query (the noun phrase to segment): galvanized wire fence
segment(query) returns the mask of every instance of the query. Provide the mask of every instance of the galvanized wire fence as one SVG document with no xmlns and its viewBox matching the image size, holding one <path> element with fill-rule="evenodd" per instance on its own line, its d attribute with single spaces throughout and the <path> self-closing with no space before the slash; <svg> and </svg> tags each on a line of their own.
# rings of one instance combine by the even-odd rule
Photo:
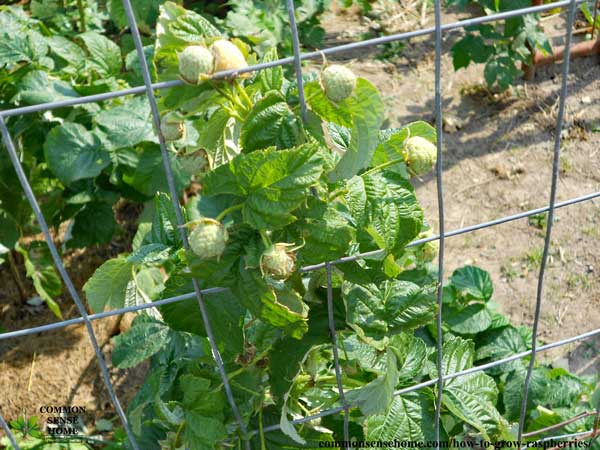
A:
<svg viewBox="0 0 600 450">
<path fill-rule="evenodd" d="M 338 53 L 433 34 L 435 41 L 435 110 L 438 155 L 436 173 L 439 214 L 439 235 L 413 241 L 409 247 L 435 240 L 440 240 L 438 264 L 439 276 L 437 330 L 437 353 L 438 369 L 437 378 L 396 391 L 394 395 L 398 396 L 429 386 L 438 386 L 436 399 L 435 432 L 439 447 L 441 405 L 444 381 L 486 370 L 519 359 L 530 357 L 523 389 L 523 397 L 518 432 L 518 441 L 522 439 L 529 386 L 537 354 L 561 346 L 600 335 L 600 328 L 549 344 L 538 346 L 537 339 L 543 296 L 544 278 L 551 240 L 555 210 L 600 197 L 600 191 L 557 203 L 556 196 L 560 156 L 561 138 L 567 94 L 571 39 L 576 7 L 586 0 L 567 0 L 445 24 L 441 24 L 441 0 L 435 0 L 435 26 L 334 47 L 315 52 L 301 53 L 297 30 L 293 0 L 286 0 L 292 33 L 294 56 L 255 65 L 236 71 L 222 71 L 213 76 L 217 80 L 243 73 L 290 64 L 295 66 L 302 117 L 305 118 L 307 109 L 303 94 L 302 61 Z M 442 109 L 442 78 L 441 74 L 442 40 L 444 33 L 475 25 L 503 20 L 522 15 L 538 13 L 568 6 L 566 40 L 554 148 L 549 205 L 543 207 L 446 232 L 444 223 L 443 154 Z M 529 217 L 544 212 L 548 212 L 543 254 L 538 280 L 531 349 L 514 355 L 454 373 L 444 374 L 442 370 L 442 292 L 444 273 L 444 243 L 447 238 Z M 0 130 L 3 141 L 22 187 L 45 237 L 53 259 L 64 282 L 79 311 L 80 317 L 50 324 L 0 334 L 0 340 L 9 339 L 62 328 L 77 324 L 85 324 L 109 395 L 134 450 L 141 450 L 113 387 L 105 359 L 99 347 L 91 322 L 103 318 L 195 298 L 198 303 L 215 363 L 223 381 L 225 392 L 244 440 L 246 449 L 250 449 L 250 438 L 258 430 L 248 431 L 236 404 L 212 330 L 205 304 L 207 294 L 224 291 L 219 287 L 201 290 L 197 281 L 193 281 L 194 292 L 153 302 L 89 315 L 65 268 L 25 173 L 5 120 L 9 117 L 95 102 L 133 94 L 146 94 L 150 104 L 154 126 L 157 131 L 168 185 L 179 225 L 183 225 L 184 220 L 175 185 L 168 152 L 160 128 L 160 117 L 154 91 L 182 85 L 178 80 L 159 83 L 152 82 L 130 0 L 122 0 L 141 66 L 144 82 L 143 86 L 112 92 L 0 111 Z M 298 419 L 290 420 L 291 424 L 300 424 L 331 415 L 344 413 L 344 440 L 349 441 L 348 413 L 350 406 L 346 401 L 342 384 L 333 311 L 333 302 L 331 272 L 333 266 L 367 257 L 380 252 L 376 251 L 346 257 L 300 268 L 303 273 L 325 268 L 327 275 L 327 300 L 335 373 L 341 406 Z M 15 449 L 19 449 L 16 438 L 0 413 L 0 425 Z M 555 436 L 554 439 L 578 438 L 595 434 L 591 431 Z M 189 248 L 185 227 L 180 227 L 184 248 Z M 264 427 L 263 433 L 280 429 L 280 424 Z"/>
</svg>

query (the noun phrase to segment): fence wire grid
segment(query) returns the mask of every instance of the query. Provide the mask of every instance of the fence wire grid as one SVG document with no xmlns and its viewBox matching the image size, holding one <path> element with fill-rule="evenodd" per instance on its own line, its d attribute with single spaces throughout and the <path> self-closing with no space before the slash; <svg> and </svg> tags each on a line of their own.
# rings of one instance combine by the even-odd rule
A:
<svg viewBox="0 0 600 450">
<path fill-rule="evenodd" d="M 542 303 L 545 273 L 551 240 L 554 214 L 556 209 L 600 198 L 600 191 L 556 203 L 556 196 L 560 159 L 561 137 L 566 103 L 571 44 L 576 7 L 587 0 L 564 0 L 446 24 L 441 23 L 441 0 L 435 0 L 435 26 L 418 30 L 350 43 L 313 52 L 301 53 L 293 0 L 286 0 L 292 37 L 294 56 L 255 65 L 235 71 L 223 71 L 213 75 L 216 80 L 247 72 L 253 72 L 272 67 L 293 64 L 295 68 L 302 118 L 306 118 L 307 108 L 303 93 L 302 61 L 352 50 L 433 34 L 435 43 L 435 110 L 437 141 L 436 181 L 439 212 L 439 235 L 413 241 L 407 248 L 434 240 L 440 241 L 438 264 L 439 275 L 437 327 L 438 331 L 437 348 L 438 371 L 437 378 L 395 391 L 395 397 L 424 387 L 437 385 L 435 420 L 435 433 L 439 448 L 441 402 L 444 381 L 486 370 L 519 359 L 530 357 L 523 388 L 523 395 L 518 430 L 518 442 L 531 434 L 523 434 L 528 392 L 536 354 L 567 344 L 600 335 L 600 328 L 549 344 L 538 346 L 537 339 Z M 562 65 L 562 75 L 553 154 L 552 172 L 548 206 L 445 232 L 444 219 L 443 158 L 442 103 L 442 78 L 441 73 L 442 41 L 444 33 L 463 29 L 470 26 L 503 20 L 522 15 L 538 13 L 568 6 L 565 52 Z M 457 372 L 444 375 L 441 362 L 442 352 L 442 300 L 441 296 L 444 274 L 444 244 L 446 238 L 526 218 L 544 212 L 548 213 L 543 252 L 537 286 L 531 350 Z M 1 340 L 54 330 L 77 324 L 85 325 L 101 369 L 103 381 L 133 449 L 141 450 L 113 387 L 106 362 L 90 321 L 190 299 L 197 299 L 215 363 L 222 378 L 226 395 L 242 436 L 246 450 L 250 450 L 250 439 L 258 430 L 248 431 L 234 399 L 222 359 L 216 344 L 205 305 L 205 295 L 226 290 L 219 287 L 201 290 L 196 280 L 193 281 L 194 292 L 152 302 L 89 315 L 64 266 L 40 207 L 22 167 L 12 138 L 5 123 L 8 117 L 101 101 L 133 94 L 146 94 L 151 108 L 153 122 L 158 135 L 166 178 L 179 225 L 184 223 L 165 140 L 160 130 L 160 117 L 154 91 L 182 85 L 180 80 L 157 83 L 152 82 L 141 39 L 130 0 L 122 0 L 142 70 L 144 85 L 123 90 L 0 111 L 0 130 L 3 141 L 20 182 L 48 244 L 53 260 L 69 292 L 79 311 L 80 317 L 40 326 L 0 334 Z M 342 384 L 334 321 L 331 273 L 333 266 L 374 255 L 380 252 L 376 251 L 346 257 L 300 268 L 303 273 L 325 268 L 327 275 L 327 301 L 335 374 L 341 406 L 289 421 L 293 424 L 300 424 L 331 415 L 344 413 L 344 441 L 350 441 L 348 418 L 349 405 L 346 401 Z M 597 434 L 595 430 L 559 435 L 542 439 L 546 440 L 593 438 Z M 0 425 L 14 448 L 20 450 L 16 438 L 0 413 Z M 181 226 L 180 230 L 185 249 L 189 247 L 186 228 Z M 282 429 L 280 424 L 264 427 L 263 433 Z"/>
</svg>

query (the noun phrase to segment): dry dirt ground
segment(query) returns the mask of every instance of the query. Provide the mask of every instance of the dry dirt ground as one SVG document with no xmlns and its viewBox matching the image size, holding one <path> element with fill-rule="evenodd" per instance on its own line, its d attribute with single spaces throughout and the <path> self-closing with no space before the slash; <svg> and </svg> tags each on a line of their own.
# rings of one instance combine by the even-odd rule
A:
<svg viewBox="0 0 600 450">
<path fill-rule="evenodd" d="M 519 84 L 514 94 L 494 97 L 481 88 L 482 67 L 453 72 L 449 49 L 458 36 L 453 33 L 444 39 L 443 76 L 444 115 L 449 118 L 444 139 L 445 153 L 443 178 L 446 230 L 452 230 L 547 205 L 549 196 L 552 152 L 561 66 L 543 67 L 532 82 Z M 41 405 L 78 405 L 87 407 L 86 426 L 102 417 L 115 418 L 84 326 L 72 326 L 57 331 L 0 342 L 0 406 L 5 417 L 12 419 L 21 414 L 36 415 Z M 551 260 L 546 279 L 540 333 L 542 342 L 551 342 L 600 327 L 600 203 L 599 199 L 558 210 L 552 241 Z M 543 241 L 543 231 L 523 219 L 496 227 L 448 238 L 446 242 L 446 275 L 465 264 L 475 264 L 491 272 L 495 290 L 494 299 L 516 324 L 532 324 L 538 271 Z M 600 61 L 598 57 L 573 60 L 569 83 L 566 128 L 563 141 L 558 201 L 600 191 Z M 378 61 L 379 49 L 368 49 L 331 58 L 346 62 L 358 73 L 377 85 L 384 95 L 390 126 L 397 126 L 415 120 L 433 121 L 433 46 L 430 36 L 409 42 L 398 57 Z M 51 322 L 56 319 L 44 308 L 24 307 L 18 304 L 18 294 L 8 269 L 1 269 L 0 277 L 0 326 L 13 330 Z M 542 356 L 580 373 L 597 373 L 600 369 L 600 337 L 563 347 Z M 79 288 L 103 260 L 126 250 L 132 230 L 126 230 L 117 242 L 107 248 L 74 253 L 67 257 L 67 267 Z M 327 46 L 359 39 L 369 30 L 356 14 L 330 14 L 323 21 L 328 33 Z M 128 371 L 110 369 L 119 395 L 125 406 L 142 379 L 144 367 Z M 430 175 L 417 183 L 418 196 L 431 223 L 437 228 L 436 179 Z M 110 357 L 110 336 L 116 331 L 114 319 L 94 322 L 94 328 L 108 361 Z M 78 314 L 65 294 L 60 303 L 66 319 Z M 546 23 L 547 30 L 561 31 L 562 18 L 558 17 Z M 403 31 L 420 25 L 407 22 Z M 447 15 L 443 21 L 455 20 L 457 15 Z M 123 225 L 131 227 L 131 221 L 123 220 Z"/>
</svg>

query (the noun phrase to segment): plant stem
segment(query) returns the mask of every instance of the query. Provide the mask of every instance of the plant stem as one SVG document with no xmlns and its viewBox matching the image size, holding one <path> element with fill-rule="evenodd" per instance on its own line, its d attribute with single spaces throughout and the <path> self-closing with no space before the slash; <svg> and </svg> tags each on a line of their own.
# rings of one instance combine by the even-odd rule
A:
<svg viewBox="0 0 600 450">
<path fill-rule="evenodd" d="M 260 230 L 260 233 L 263 243 L 267 248 L 271 247 L 272 243 L 269 237 L 266 233 L 265 230 Z"/>
<path fill-rule="evenodd" d="M 27 299 L 26 289 L 23 281 L 19 272 L 13 253 L 14 249 L 8 252 L 8 260 L 12 275 L 15 282 L 17 286 L 17 291 L 18 289 L 21 302 L 25 302 Z"/>
<path fill-rule="evenodd" d="M 346 361 L 350 361 L 350 359 L 347 353 L 347 351 L 344 342 L 343 336 L 340 333 L 339 339 L 340 340 L 338 340 L 342 348 Z"/>
<path fill-rule="evenodd" d="M 179 427 L 176 434 L 175 441 L 175 445 L 178 445 L 180 436 L 180 434 L 184 426 L 185 422 L 182 422 Z"/>
<path fill-rule="evenodd" d="M 334 200 L 340 196 L 341 195 L 343 195 L 349 192 L 348 188 L 340 188 L 340 189 L 333 191 L 329 196 L 329 200 L 330 202 Z"/>
<path fill-rule="evenodd" d="M 227 112 L 229 116 L 234 118 L 240 122 L 243 122 L 244 120 L 236 111 L 228 107 L 223 105 L 223 109 Z"/>
<path fill-rule="evenodd" d="M 260 408 L 259 413 L 259 431 L 261 446 L 261 450 L 266 450 L 266 445 L 263 428 L 263 410 L 264 409 Z"/>
<path fill-rule="evenodd" d="M 255 364 L 269 354 L 269 350 L 267 350 L 255 356 L 253 359 L 247 366 L 241 367 L 238 369 L 229 373 L 227 378 L 231 381 L 231 380 L 239 375 L 245 371 L 247 367 L 251 367 L 255 365 Z"/>
<path fill-rule="evenodd" d="M 239 97 L 233 93 L 219 86 L 214 85 L 216 90 L 230 102 L 233 106 L 239 108 L 242 112 L 244 117 L 249 111 L 248 107 L 240 101 Z M 240 119 L 237 120 L 243 121 L 239 114 L 234 110 L 223 105 L 224 110 L 225 108 L 233 116 Z"/>
<path fill-rule="evenodd" d="M 240 203 L 227 208 L 218 215 L 215 219 L 215 220 L 220 222 L 224 217 L 230 213 L 243 208 L 244 204 L 245 203 Z"/>
<path fill-rule="evenodd" d="M 83 0 L 77 0 L 77 5 L 80 17 L 80 31 L 82 32 L 86 32 L 86 23 L 85 8 L 83 2 Z"/>
<path fill-rule="evenodd" d="M 251 100 L 243 86 L 240 84 L 239 80 L 235 79 L 234 81 L 234 85 L 238 93 L 241 94 L 242 99 L 244 102 L 247 108 L 250 109 L 254 106 L 252 100 Z"/>
<path fill-rule="evenodd" d="M 314 383 L 336 383 L 337 381 L 335 375 L 329 375 L 325 376 L 319 376 L 315 378 Z M 364 385 L 364 383 L 358 380 L 342 376 L 344 384 L 355 387 L 360 387 Z M 299 375 L 295 381 L 308 382 L 312 380 L 312 377 L 309 375 Z"/>
<path fill-rule="evenodd" d="M 378 172 L 390 166 L 397 164 L 401 162 L 405 162 L 405 158 L 401 157 L 386 162 L 379 165 L 370 169 L 362 174 L 361 176 L 365 176 L 374 173 Z"/>
</svg>

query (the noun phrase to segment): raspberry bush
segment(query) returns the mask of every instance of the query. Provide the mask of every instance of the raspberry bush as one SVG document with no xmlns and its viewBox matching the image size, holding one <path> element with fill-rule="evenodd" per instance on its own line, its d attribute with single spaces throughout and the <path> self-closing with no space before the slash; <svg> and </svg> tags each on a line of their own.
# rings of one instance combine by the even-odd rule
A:
<svg viewBox="0 0 600 450">
<path fill-rule="evenodd" d="M 394 397 L 394 391 L 436 377 L 435 330 L 437 275 L 433 263 L 438 249 L 432 242 L 406 248 L 411 241 L 432 235 L 415 194 L 410 177 L 427 173 L 435 164 L 435 130 L 425 122 L 413 122 L 398 128 L 382 129 L 384 105 L 375 86 L 341 66 L 334 70 L 343 74 L 343 94 L 332 96 L 328 68 L 322 73 L 304 74 L 309 120 L 301 121 L 297 84 L 276 67 L 247 76 L 222 80 L 210 79 L 161 91 L 160 114 L 180 117 L 186 131 L 184 138 L 167 140 L 174 165 L 193 154 L 205 162 L 188 166 L 197 188 L 184 207 L 191 249 L 185 252 L 170 198 L 158 192 L 135 237 L 132 252 L 105 262 L 83 288 L 94 312 L 193 292 L 192 278 L 203 288 L 224 287 L 227 291 L 205 295 L 206 306 L 237 406 L 248 429 L 262 431 L 243 437 L 224 394 L 222 381 L 213 360 L 197 302 L 193 299 L 164 305 L 136 318 L 130 331 L 114 339 L 113 364 L 128 368 L 150 358 L 150 372 L 127 412 L 143 449 L 240 449 L 244 438 L 250 439 L 252 449 L 318 448 L 318 441 L 343 440 L 342 414 L 293 427 L 290 420 L 340 405 L 329 333 L 326 270 L 298 271 L 301 267 L 369 251 L 371 256 L 332 266 L 332 292 L 343 384 L 350 409 L 351 436 L 360 440 L 433 440 L 435 386 Z M 443 370 L 446 374 L 529 349 L 529 329 L 512 326 L 491 300 L 493 289 L 487 272 L 469 265 L 454 272 L 444 288 Z M 491 440 L 514 439 L 526 361 L 517 360 L 502 368 L 472 374 L 446 382 L 442 408 L 442 439 L 476 437 Z M 154 51 L 155 79 L 168 80 L 181 75 L 178 57 L 190 44 L 212 50 L 217 68 L 241 68 L 258 60 L 241 41 L 229 41 L 201 16 L 169 2 L 162 6 Z M 590 380 L 541 366 L 535 372 L 541 385 L 527 410 L 527 429 L 538 429 L 570 412 L 570 407 L 585 408 L 593 388 Z M 263 434 L 263 427 L 279 423 L 282 430 Z M 263 55 L 263 62 L 278 58 L 273 48 Z M 176 26 L 185 22 L 185 34 Z"/>
</svg>

